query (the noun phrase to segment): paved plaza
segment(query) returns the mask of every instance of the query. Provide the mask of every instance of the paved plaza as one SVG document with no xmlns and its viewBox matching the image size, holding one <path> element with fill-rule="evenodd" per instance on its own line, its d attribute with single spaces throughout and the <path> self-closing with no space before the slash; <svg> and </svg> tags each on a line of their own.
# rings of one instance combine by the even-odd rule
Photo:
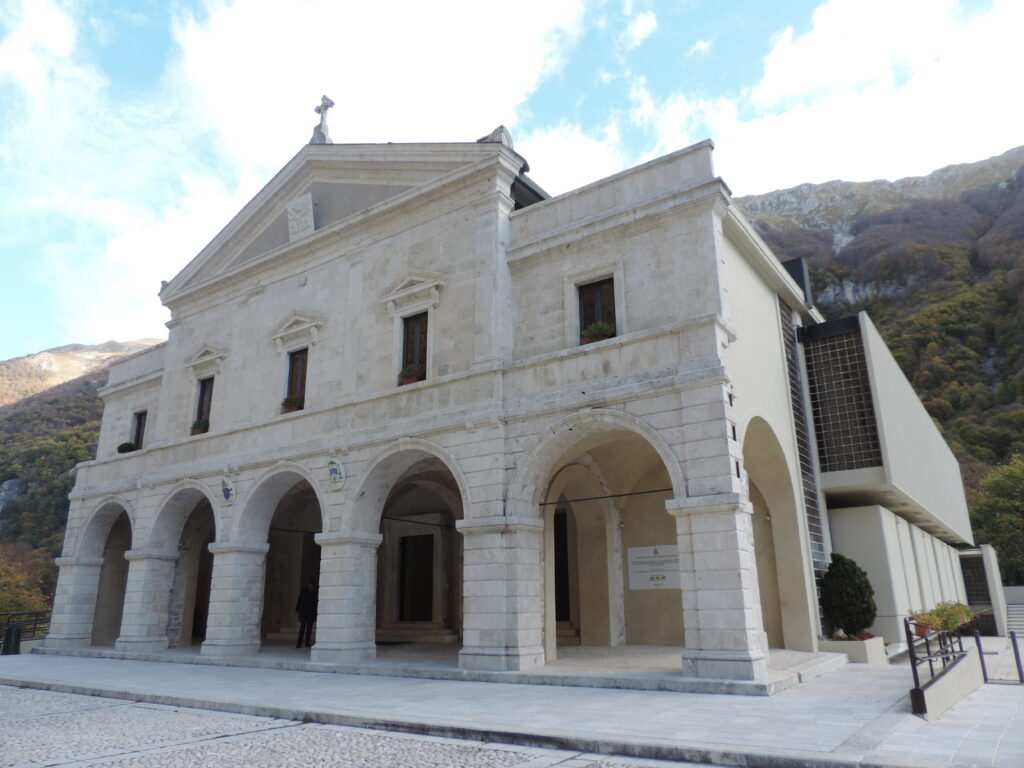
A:
<svg viewBox="0 0 1024 768">
<path fill-rule="evenodd" d="M 647 766 L 665 760 L 752 766 L 990 766 L 1012 768 L 1024 767 L 1024 685 L 985 685 L 935 722 L 925 722 L 908 711 L 909 669 L 904 665 L 849 665 L 769 697 L 475 682 L 31 654 L 0 657 L 0 715 L 0 765 L 251 766 L 329 765 L 570 766 Z M 991 670 L 1009 670 L 1005 656 L 989 656 Z M 987 639 L 989 650 L 1006 650 L 1006 640 Z"/>
</svg>

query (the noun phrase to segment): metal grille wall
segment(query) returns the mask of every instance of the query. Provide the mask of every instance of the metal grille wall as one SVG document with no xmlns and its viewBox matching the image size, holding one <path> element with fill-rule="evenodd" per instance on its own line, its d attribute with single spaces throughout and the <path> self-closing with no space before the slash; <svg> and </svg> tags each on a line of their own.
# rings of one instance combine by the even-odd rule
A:
<svg viewBox="0 0 1024 768">
<path fill-rule="evenodd" d="M 807 334 L 803 340 L 812 412 L 816 431 L 818 454 L 821 472 L 838 471 L 880 466 L 882 459 L 864 348 L 858 324 L 854 331 L 814 338 L 817 334 Z"/>
<path fill-rule="evenodd" d="M 780 299 L 779 304 L 781 329 L 784 342 L 789 385 L 799 459 L 802 490 L 808 527 L 810 551 L 816 577 L 820 579 L 829 564 L 825 545 L 820 498 L 815 476 L 813 451 L 803 393 L 800 363 L 797 346 L 797 327 L 792 320 L 793 311 Z"/>
<path fill-rule="evenodd" d="M 967 602 L 971 605 L 991 605 L 991 597 L 989 591 L 982 557 L 980 556 L 961 557 L 960 561 L 966 590 Z"/>
</svg>

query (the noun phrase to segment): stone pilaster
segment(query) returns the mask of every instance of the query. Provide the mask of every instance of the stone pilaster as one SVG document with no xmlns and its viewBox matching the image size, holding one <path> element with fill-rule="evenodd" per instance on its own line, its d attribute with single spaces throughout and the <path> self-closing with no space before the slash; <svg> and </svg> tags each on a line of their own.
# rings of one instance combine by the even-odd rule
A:
<svg viewBox="0 0 1024 768">
<path fill-rule="evenodd" d="M 767 640 L 763 629 L 752 530 L 752 509 L 743 492 L 741 450 L 734 436 L 733 396 L 727 379 L 682 392 L 682 418 L 688 497 L 667 502 L 665 507 L 676 519 L 681 576 L 685 640 L 682 660 L 683 674 L 694 677 L 751 680 L 763 679 L 767 673 Z"/>
<path fill-rule="evenodd" d="M 216 542 L 208 546 L 214 557 L 206 638 L 201 648 L 201 654 L 208 656 L 223 656 L 257 652 L 261 646 L 260 623 L 263 597 L 265 560 L 270 544 L 237 545 Z"/>
<path fill-rule="evenodd" d="M 666 508 L 676 518 L 681 577 L 685 639 L 682 660 L 683 675 L 695 677 L 746 680 L 761 680 L 767 675 L 767 642 L 762 622 L 752 535 L 751 506 L 737 494 L 724 494 L 714 497 L 698 497 L 666 502 Z"/>
<path fill-rule="evenodd" d="M 467 669 L 517 671 L 541 666 L 544 662 L 543 641 L 543 571 L 541 561 L 543 542 L 543 521 L 539 519 L 520 519 L 501 516 L 457 521 L 456 526 L 463 536 L 464 569 L 463 647 L 460 653 L 460 667 Z"/>
<path fill-rule="evenodd" d="M 44 647 L 62 649 L 88 646 L 91 642 L 93 624 L 100 573 L 103 563 L 102 558 L 84 558 L 62 557 L 56 559 L 59 572 L 49 633 L 44 642 Z"/>
<path fill-rule="evenodd" d="M 119 651 L 157 651 L 166 649 L 168 645 L 166 629 L 169 598 L 177 554 L 144 550 L 131 550 L 125 553 L 125 559 L 129 561 L 129 567 L 120 634 L 115 645 Z"/>
<path fill-rule="evenodd" d="M 311 651 L 311 660 L 316 662 L 343 663 L 372 659 L 376 654 L 375 638 L 376 624 L 377 549 L 383 539 L 380 534 L 367 533 L 344 535 L 322 533 L 314 536 L 321 549 L 321 564 L 316 632 L 316 642 Z"/>
</svg>

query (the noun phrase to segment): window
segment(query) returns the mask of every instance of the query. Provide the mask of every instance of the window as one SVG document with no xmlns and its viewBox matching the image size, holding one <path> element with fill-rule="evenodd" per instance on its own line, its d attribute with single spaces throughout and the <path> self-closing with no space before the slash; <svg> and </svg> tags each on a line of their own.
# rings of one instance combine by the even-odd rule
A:
<svg viewBox="0 0 1024 768">
<path fill-rule="evenodd" d="M 403 335 L 402 368 L 400 374 L 400 384 L 407 384 L 426 379 L 428 319 L 428 312 L 422 312 L 403 319 Z"/>
<path fill-rule="evenodd" d="M 288 360 L 288 375 L 286 395 L 282 405 L 282 409 L 297 410 L 304 408 L 308 354 L 308 348 L 303 348 L 289 353 Z"/>
<path fill-rule="evenodd" d="M 132 440 L 135 450 L 139 450 L 143 447 L 148 411 L 141 411 L 135 413 L 133 419 Z"/>
<path fill-rule="evenodd" d="M 580 340 L 581 345 L 616 336 L 615 294 L 613 278 L 607 278 L 578 287 Z"/>
<path fill-rule="evenodd" d="M 200 434 L 208 431 L 212 400 L 214 377 L 211 376 L 198 381 L 198 392 L 196 416 L 192 426 L 192 434 Z"/>
</svg>

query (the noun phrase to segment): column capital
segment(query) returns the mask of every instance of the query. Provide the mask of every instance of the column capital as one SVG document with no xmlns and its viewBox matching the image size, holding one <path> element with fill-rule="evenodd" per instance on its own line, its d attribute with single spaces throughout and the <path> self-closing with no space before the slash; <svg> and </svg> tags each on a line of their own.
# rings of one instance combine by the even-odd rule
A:
<svg viewBox="0 0 1024 768">
<path fill-rule="evenodd" d="M 150 549 L 133 549 L 125 552 L 124 556 L 127 561 L 141 560 L 174 561 L 178 559 L 178 552 L 174 553 Z"/>
<path fill-rule="evenodd" d="M 680 498 L 667 500 L 665 504 L 666 509 L 671 515 L 678 517 L 701 514 L 741 513 L 752 514 L 752 506 L 740 493 L 726 493 L 712 495 Z"/>
<path fill-rule="evenodd" d="M 55 563 L 58 567 L 73 566 L 99 567 L 103 565 L 103 558 L 89 558 L 72 556 L 66 557 L 62 556 L 55 559 Z"/>
<path fill-rule="evenodd" d="M 265 554 L 269 551 L 269 543 L 255 544 L 237 544 L 229 542 L 212 542 L 208 547 L 208 551 L 212 554 L 232 553 Z"/>
<path fill-rule="evenodd" d="M 348 534 L 336 533 L 318 533 L 314 535 L 314 540 L 319 546 L 357 545 L 369 547 L 376 547 L 380 545 L 383 539 L 382 534 L 365 532 L 354 531 Z"/>
<path fill-rule="evenodd" d="M 542 532 L 544 528 L 544 519 L 520 516 L 506 516 L 498 515 L 481 518 L 457 520 L 454 527 L 464 534 L 476 534 L 522 532 Z"/>
</svg>

